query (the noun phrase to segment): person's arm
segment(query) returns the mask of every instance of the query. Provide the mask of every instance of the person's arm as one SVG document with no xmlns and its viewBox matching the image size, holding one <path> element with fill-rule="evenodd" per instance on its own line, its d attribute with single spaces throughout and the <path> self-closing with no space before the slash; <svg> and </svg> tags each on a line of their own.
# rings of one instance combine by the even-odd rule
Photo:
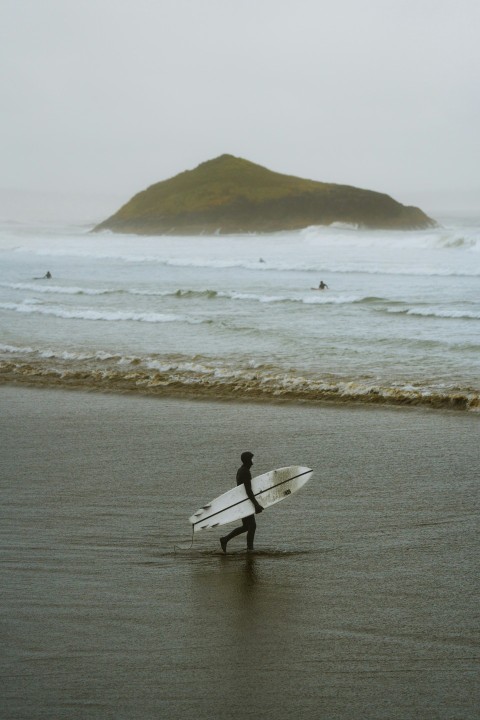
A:
<svg viewBox="0 0 480 720">
<path fill-rule="evenodd" d="M 249 471 L 247 475 L 245 472 L 244 483 L 247 495 L 254 505 L 255 509 L 255 513 L 260 513 L 263 511 L 263 507 L 260 505 L 256 499 L 251 486 L 251 475 Z"/>
</svg>

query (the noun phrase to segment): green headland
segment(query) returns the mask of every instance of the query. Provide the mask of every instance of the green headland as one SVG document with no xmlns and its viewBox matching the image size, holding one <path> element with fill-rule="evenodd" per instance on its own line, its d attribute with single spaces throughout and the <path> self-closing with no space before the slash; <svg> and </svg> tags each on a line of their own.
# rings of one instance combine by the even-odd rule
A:
<svg viewBox="0 0 480 720">
<path fill-rule="evenodd" d="M 299 229 L 314 225 L 329 225 L 336 222 L 352 224 L 362 228 L 383 229 L 421 229 L 437 224 L 418 208 L 401 204 L 386 194 L 345 185 L 326 183 L 280 174 L 246 160 L 229 155 L 223 155 L 164 181 L 156 183 L 133 197 L 113 215 L 95 227 L 94 231 L 109 229 L 114 232 L 147 235 L 233 234 L 255 232 L 263 233 Z"/>
</svg>

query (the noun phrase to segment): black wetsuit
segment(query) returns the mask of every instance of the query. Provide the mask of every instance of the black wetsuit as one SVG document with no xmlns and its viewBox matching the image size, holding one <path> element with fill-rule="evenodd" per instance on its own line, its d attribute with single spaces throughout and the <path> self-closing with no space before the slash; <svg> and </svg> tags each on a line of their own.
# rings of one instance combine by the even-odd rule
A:
<svg viewBox="0 0 480 720">
<path fill-rule="evenodd" d="M 225 538 L 227 542 L 234 537 L 240 534 L 247 532 L 247 549 L 253 549 L 253 545 L 256 528 L 255 514 L 242 518 L 242 525 L 236 528 L 228 534 Z M 252 500 L 253 494 L 251 484 L 252 479 L 250 469 L 243 464 L 238 470 L 236 476 L 237 485 L 245 484 L 247 494 Z"/>
</svg>

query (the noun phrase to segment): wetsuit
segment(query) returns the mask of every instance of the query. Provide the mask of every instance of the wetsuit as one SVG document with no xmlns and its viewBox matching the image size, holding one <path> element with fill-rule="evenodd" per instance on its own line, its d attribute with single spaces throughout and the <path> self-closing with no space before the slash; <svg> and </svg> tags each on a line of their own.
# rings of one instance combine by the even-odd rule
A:
<svg viewBox="0 0 480 720">
<path fill-rule="evenodd" d="M 224 538 L 226 542 L 238 535 L 247 532 L 247 548 L 252 550 L 256 528 L 255 514 L 242 518 L 242 526 L 237 527 Z M 244 484 L 248 497 L 254 502 L 255 502 L 251 484 L 252 476 L 249 468 L 243 465 L 238 470 L 236 476 L 237 485 Z"/>
</svg>

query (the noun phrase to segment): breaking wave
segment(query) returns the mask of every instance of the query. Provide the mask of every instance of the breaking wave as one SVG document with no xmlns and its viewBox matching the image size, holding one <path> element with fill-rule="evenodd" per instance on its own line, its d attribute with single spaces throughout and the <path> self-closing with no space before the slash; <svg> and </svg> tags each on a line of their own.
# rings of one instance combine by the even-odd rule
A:
<svg viewBox="0 0 480 720">
<path fill-rule="evenodd" d="M 315 257 L 296 261 L 275 257 L 277 250 L 272 250 L 272 255 L 261 261 L 244 257 L 230 258 L 212 257 L 211 250 L 204 256 L 192 257 L 190 249 L 187 257 L 181 256 L 165 258 L 163 254 L 124 254 L 117 248 L 99 250 L 71 248 L 51 248 L 43 250 L 28 249 L 28 254 L 35 254 L 53 257 L 67 257 L 118 262 L 124 263 L 199 270 L 237 270 L 252 273 L 287 273 L 292 272 L 303 273 L 308 276 L 321 274 L 387 276 L 436 277 L 480 277 L 480 266 L 476 263 L 468 263 L 461 267 L 446 263 L 438 264 L 434 262 L 430 265 L 412 262 L 412 257 L 394 265 L 380 262 L 363 262 L 359 260 L 348 262 L 341 260 L 319 260 Z M 41 292 L 55 292 L 57 285 L 41 284 L 39 277 L 36 283 L 17 283 L 18 290 L 22 287 Z M 91 289 L 74 288 L 69 291 L 99 294 L 106 291 Z M 480 252 L 480 241 L 468 246 Z M 380 250 L 387 250 L 384 243 Z M 372 247 L 366 243 L 366 250 Z M 416 246 L 411 251 L 415 252 Z"/>
<path fill-rule="evenodd" d="M 6 357 L 0 361 L 0 383 L 96 390 L 106 392 L 131 392 L 155 396 L 240 401 L 287 402 L 317 404 L 326 402 L 413 406 L 461 410 L 480 411 L 480 393 L 474 388 L 448 386 L 432 383 L 429 387 L 397 382 L 389 384 L 367 379 L 325 377 L 308 375 L 293 371 L 284 371 L 272 365 L 240 366 L 222 360 L 199 357 L 163 356 L 144 358 L 99 352 L 81 353 L 42 351 L 5 345 L 0 347 Z"/>
<path fill-rule="evenodd" d="M 409 248 L 413 250 L 418 249 L 436 250 L 449 249 L 455 250 L 480 251 L 480 232 L 477 226 L 467 226 L 461 229 L 444 226 L 440 226 L 434 229 L 430 228 L 426 230 L 415 232 L 373 230 L 369 231 L 353 227 L 346 227 L 335 224 L 335 226 L 323 227 L 313 226 L 298 232 L 310 245 L 330 239 L 349 247 L 365 247 L 382 249 L 386 247 L 398 249 Z"/>
<path fill-rule="evenodd" d="M 430 306 L 409 306 L 404 301 L 366 295 L 323 293 L 281 295 L 215 291 L 210 290 L 198 291 L 187 290 L 167 291 L 161 293 L 134 290 L 128 292 L 149 296 L 158 296 L 176 298 L 186 301 L 196 299 L 250 302 L 266 304 L 301 304 L 309 306 L 320 305 L 364 305 L 371 308 L 376 312 L 398 315 L 432 318 L 475 321 L 480 319 L 480 311 L 477 304 L 472 303 L 472 308 L 446 308 Z M 117 322 L 169 323 L 210 324 L 215 322 L 214 318 L 201 318 L 175 312 L 143 312 L 105 308 L 93 309 L 82 307 L 71 307 L 67 305 L 47 305 L 37 298 L 29 298 L 19 302 L 0 302 L 0 310 L 26 314 L 49 316 L 70 320 Z"/>
<path fill-rule="evenodd" d="M 309 305 L 318 304 L 327 305 L 388 303 L 394 303 L 398 302 L 375 296 L 349 294 L 339 295 L 334 293 L 312 292 L 318 289 L 313 287 L 308 293 L 295 293 L 280 295 L 232 291 L 220 291 L 208 289 L 201 290 L 183 289 L 171 290 L 133 289 L 121 289 L 109 288 L 99 289 L 65 286 L 37 285 L 29 283 L 0 283 L 0 287 L 23 291 L 23 290 L 47 294 L 70 295 L 130 295 L 135 296 L 173 298 L 183 300 L 198 299 L 213 300 L 218 299 L 260 302 L 265 303 L 301 303 Z M 14 309 L 4 305 L 2 309 Z"/>
<path fill-rule="evenodd" d="M 30 283 L 9 283 L 1 282 L 0 287 L 23 291 L 24 290 L 40 293 L 51 294 L 86 295 L 103 295 L 115 292 L 115 290 L 101 289 L 84 288 L 72 286 L 62 286 L 46 284 Z"/>
<path fill-rule="evenodd" d="M 113 252 L 100 254 L 66 250 L 60 253 L 53 252 L 45 253 L 54 256 L 58 254 L 63 255 L 86 258 L 90 257 L 96 260 L 109 260 L 135 264 L 144 264 L 188 269 L 225 270 L 237 270 L 262 273 L 275 272 L 287 273 L 292 272 L 297 272 L 316 275 L 323 273 L 343 275 L 367 275 L 433 277 L 480 277 L 480 268 L 471 265 L 467 268 L 441 267 L 436 266 L 428 267 L 409 264 L 395 266 L 379 264 L 363 263 L 328 262 L 313 260 L 297 262 L 275 259 L 267 259 L 261 263 L 257 260 L 239 259 L 216 259 L 207 257 L 189 258 L 166 258 L 155 255 L 120 255 Z"/>
<path fill-rule="evenodd" d="M 430 307 L 421 308 L 420 306 L 415 308 L 388 308 L 386 312 L 394 314 L 400 314 L 425 317 L 431 317 L 447 319 L 455 319 L 480 320 L 480 311 L 473 311 L 461 309 L 456 310 L 452 309 L 446 309 Z"/>
<path fill-rule="evenodd" d="M 118 322 L 123 321 L 130 321 L 152 323 L 183 322 L 193 324 L 199 324 L 205 322 L 209 323 L 211 320 L 199 320 L 176 314 L 159 313 L 149 312 L 150 313 L 98 310 L 92 310 L 85 308 L 68 309 L 64 307 L 54 306 L 46 306 L 32 302 L 26 302 L 24 303 L 0 303 L 0 309 L 26 314 L 37 314 L 47 316 L 52 316 L 65 319 Z"/>
</svg>

